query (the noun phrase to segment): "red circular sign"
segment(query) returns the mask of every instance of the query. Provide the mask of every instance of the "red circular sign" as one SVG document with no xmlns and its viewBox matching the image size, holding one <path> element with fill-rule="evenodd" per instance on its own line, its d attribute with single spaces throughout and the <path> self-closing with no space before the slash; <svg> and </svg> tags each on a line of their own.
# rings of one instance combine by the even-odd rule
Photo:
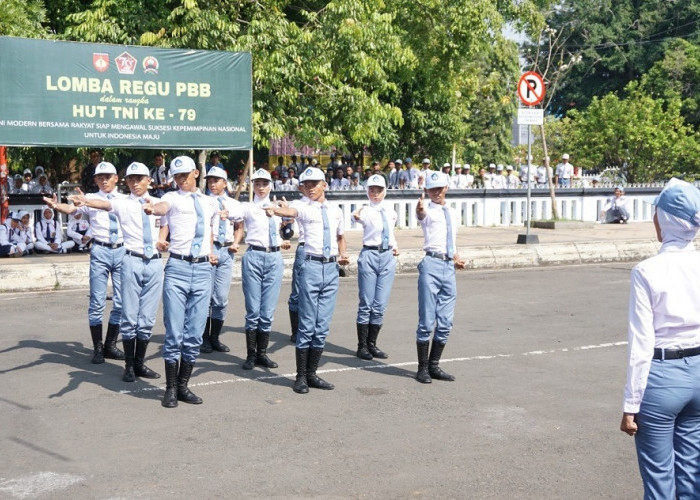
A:
<svg viewBox="0 0 700 500">
<path fill-rule="evenodd" d="M 537 73 L 532 71 L 524 72 L 518 83 L 517 90 L 518 96 L 525 106 L 534 106 L 542 102 L 545 95 L 545 84 L 542 76 Z"/>
</svg>

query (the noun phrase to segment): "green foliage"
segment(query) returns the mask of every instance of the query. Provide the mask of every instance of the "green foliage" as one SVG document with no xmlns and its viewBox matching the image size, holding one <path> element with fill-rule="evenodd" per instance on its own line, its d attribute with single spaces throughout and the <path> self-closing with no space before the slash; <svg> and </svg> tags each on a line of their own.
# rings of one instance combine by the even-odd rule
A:
<svg viewBox="0 0 700 500">
<path fill-rule="evenodd" d="M 0 0 L 0 35 L 5 36 L 13 36 L 35 38 L 42 38 L 47 34 L 42 24 L 46 21 L 46 17 L 42 0 Z"/>
</svg>

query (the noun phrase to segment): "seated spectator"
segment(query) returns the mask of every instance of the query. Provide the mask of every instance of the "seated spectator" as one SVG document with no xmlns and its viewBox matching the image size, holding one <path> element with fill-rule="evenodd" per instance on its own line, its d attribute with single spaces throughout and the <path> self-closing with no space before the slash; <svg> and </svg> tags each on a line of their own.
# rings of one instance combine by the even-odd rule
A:
<svg viewBox="0 0 700 500">
<path fill-rule="evenodd" d="M 36 236 L 35 251 L 38 253 L 52 253 L 56 254 L 61 253 L 66 253 L 75 246 L 75 242 L 71 241 L 63 241 L 61 225 L 55 219 L 55 214 L 52 208 L 46 207 L 42 211 L 42 215 L 41 220 L 37 221 L 35 225 L 35 238 Z"/>
<path fill-rule="evenodd" d="M 12 243 L 13 235 L 15 231 L 19 232 L 19 228 L 21 224 L 21 218 L 17 212 L 10 212 L 10 213 L 5 223 L 0 225 L 0 257 L 21 257 L 23 254 L 22 250 Z"/>
<path fill-rule="evenodd" d="M 14 237 L 11 241 L 22 251 L 24 255 L 32 254 L 34 250 L 34 244 L 35 240 L 33 231 L 33 227 L 30 213 L 21 209 L 18 213 L 21 221 L 20 230 L 15 241 Z"/>
<path fill-rule="evenodd" d="M 27 168 L 23 172 L 23 183 L 21 189 L 21 194 L 29 194 L 33 193 L 36 184 L 34 180 L 33 181 L 33 176 L 31 170 Z"/>
<path fill-rule="evenodd" d="M 41 194 L 45 196 L 51 196 L 54 191 L 51 185 L 48 181 L 47 175 L 42 168 L 37 176 L 38 180 L 34 187 L 33 194 Z M 37 167 L 37 171 L 40 167 Z"/>
<path fill-rule="evenodd" d="M 624 194 L 624 188 L 621 186 L 616 186 L 613 196 L 609 197 L 601 213 L 601 223 L 621 223 L 626 224 L 629 218 L 629 213 L 627 207 L 627 200 Z"/>
<path fill-rule="evenodd" d="M 75 242 L 74 251 L 85 253 L 89 251 L 92 240 L 92 236 L 91 227 L 89 221 L 85 219 L 83 213 L 78 211 L 70 215 L 66 233 L 68 238 Z"/>
<path fill-rule="evenodd" d="M 10 185 L 8 185 L 8 194 L 21 194 L 22 191 L 23 179 L 21 174 L 15 174 L 13 178 L 13 183 Z"/>
</svg>

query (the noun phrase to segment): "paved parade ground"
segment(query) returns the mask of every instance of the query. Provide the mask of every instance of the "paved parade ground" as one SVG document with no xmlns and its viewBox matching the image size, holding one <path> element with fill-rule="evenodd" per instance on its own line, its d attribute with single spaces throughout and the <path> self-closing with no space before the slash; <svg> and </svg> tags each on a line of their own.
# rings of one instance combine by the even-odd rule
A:
<svg viewBox="0 0 700 500">
<path fill-rule="evenodd" d="M 234 283 L 223 339 L 233 351 L 201 355 L 189 385 L 205 404 L 166 409 L 159 405 L 165 378 L 150 382 L 123 383 L 121 361 L 92 366 L 90 342 L 86 324 L 87 290 L 0 295 L 3 326 L 0 341 L 0 430 L 3 446 L 0 498 L 581 498 L 638 498 L 642 493 L 632 439 L 618 430 L 626 363 L 626 313 L 631 263 L 458 273 L 459 296 L 454 328 L 440 365 L 458 380 L 424 385 L 415 381 L 416 274 L 398 275 L 378 345 L 391 355 L 387 360 L 365 362 L 356 357 L 355 315 L 357 286 L 354 278 L 343 278 L 320 375 L 337 386 L 334 391 L 313 390 L 305 396 L 291 390 L 295 370 L 293 345 L 289 342 L 286 303 L 280 300 L 271 338 L 270 357 L 281 365 L 278 369 L 243 371 L 243 303 L 240 285 Z M 159 312 L 148 365 L 163 374 L 159 350 L 163 340 L 162 316 Z M 290 283 L 284 282 L 281 298 L 287 298 Z"/>
</svg>

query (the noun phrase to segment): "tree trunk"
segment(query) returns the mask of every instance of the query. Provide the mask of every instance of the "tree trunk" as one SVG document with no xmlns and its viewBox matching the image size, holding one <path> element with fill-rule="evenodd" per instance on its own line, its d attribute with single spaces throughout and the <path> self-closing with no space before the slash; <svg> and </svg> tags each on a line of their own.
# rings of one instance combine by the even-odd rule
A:
<svg viewBox="0 0 700 500">
<path fill-rule="evenodd" d="M 553 170 L 551 170 L 546 140 L 544 124 L 540 126 L 540 128 L 542 141 L 543 145 L 544 159 L 543 159 L 545 168 L 546 168 L 548 176 L 548 183 L 550 194 L 552 209 L 552 218 L 556 220 L 559 219 L 558 211 L 556 203 L 556 199 L 555 195 L 553 179 Z"/>
<path fill-rule="evenodd" d="M 206 181 L 205 177 L 206 173 L 206 156 L 207 150 L 201 149 L 197 156 L 197 166 L 200 172 L 199 179 L 199 188 L 203 194 L 206 190 Z"/>
</svg>

